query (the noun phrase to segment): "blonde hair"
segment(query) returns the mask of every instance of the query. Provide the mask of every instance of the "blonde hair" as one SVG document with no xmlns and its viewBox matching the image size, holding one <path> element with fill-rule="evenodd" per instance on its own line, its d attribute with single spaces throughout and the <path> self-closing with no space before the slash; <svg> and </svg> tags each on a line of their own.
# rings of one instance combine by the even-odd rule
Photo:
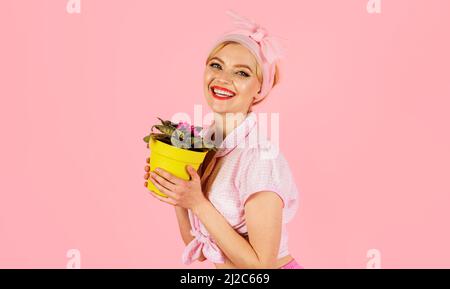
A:
<svg viewBox="0 0 450 289">
<path fill-rule="evenodd" d="M 215 55 L 222 49 L 229 44 L 236 44 L 243 45 L 238 42 L 234 41 L 225 41 L 220 43 L 212 49 L 208 56 L 206 60 L 206 66 L 211 59 Z M 262 85 L 263 78 L 262 71 L 260 64 L 257 60 L 256 74 L 259 81 Z M 279 69 L 277 64 L 275 67 L 275 73 L 272 88 L 279 82 Z M 264 98 L 254 103 L 253 102 L 252 106 L 256 104 L 261 102 Z"/>
</svg>

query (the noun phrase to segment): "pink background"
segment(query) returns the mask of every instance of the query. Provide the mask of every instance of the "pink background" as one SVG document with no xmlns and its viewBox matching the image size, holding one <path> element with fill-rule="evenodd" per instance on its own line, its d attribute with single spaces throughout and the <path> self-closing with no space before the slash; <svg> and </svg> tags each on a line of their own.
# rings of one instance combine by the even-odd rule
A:
<svg viewBox="0 0 450 289">
<path fill-rule="evenodd" d="M 232 27 L 224 12 L 228 7 L 259 22 L 284 39 L 288 50 L 283 82 L 256 111 L 280 113 L 282 150 L 289 162 L 301 193 L 301 204 L 296 218 L 289 224 L 291 253 L 307 268 L 366 268 L 368 249 L 379 249 L 382 268 L 450 267 L 450 183 L 449 179 L 450 165 L 450 78 L 450 0 L 415 1 L 409 0 L 381 1 L 382 14 L 369 14 L 366 10 L 367 0 L 317 1 L 141 1 L 81 0 L 81 14 L 67 14 L 65 0 L 16 1 L 6 0 L 0 3 L 0 124 L 1 128 L 0 175 L 0 267 L 66 268 L 68 249 L 80 250 L 82 268 L 114 267 L 185 268 L 181 261 L 182 244 L 173 208 L 150 197 L 143 185 L 144 165 L 148 152 L 142 139 L 158 116 L 169 118 L 176 112 L 193 114 L 194 104 L 202 104 L 204 113 L 208 112 L 202 89 L 202 76 L 206 52 L 217 35 Z M 211 263 L 194 263 L 190 268 L 212 268 Z"/>
</svg>

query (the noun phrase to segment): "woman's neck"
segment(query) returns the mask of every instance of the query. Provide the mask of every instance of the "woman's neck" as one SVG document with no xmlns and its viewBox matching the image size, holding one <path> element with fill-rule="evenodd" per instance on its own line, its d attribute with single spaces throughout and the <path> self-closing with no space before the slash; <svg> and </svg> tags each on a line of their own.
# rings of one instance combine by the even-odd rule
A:
<svg viewBox="0 0 450 289">
<path fill-rule="evenodd" d="M 214 113 L 215 128 L 217 133 L 219 134 L 221 133 L 223 137 L 222 140 L 224 140 L 229 133 L 230 133 L 244 121 L 247 115 L 248 114 L 240 113 Z"/>
</svg>

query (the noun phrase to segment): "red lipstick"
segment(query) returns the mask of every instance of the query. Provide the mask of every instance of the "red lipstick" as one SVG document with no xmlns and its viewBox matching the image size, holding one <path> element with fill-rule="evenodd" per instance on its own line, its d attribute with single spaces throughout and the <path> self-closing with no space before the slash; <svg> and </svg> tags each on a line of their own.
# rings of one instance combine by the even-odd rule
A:
<svg viewBox="0 0 450 289">
<path fill-rule="evenodd" d="M 237 94 L 234 92 L 226 88 L 218 86 L 212 86 L 211 88 L 211 92 L 213 97 L 219 100 L 227 100 L 235 96 Z"/>
</svg>

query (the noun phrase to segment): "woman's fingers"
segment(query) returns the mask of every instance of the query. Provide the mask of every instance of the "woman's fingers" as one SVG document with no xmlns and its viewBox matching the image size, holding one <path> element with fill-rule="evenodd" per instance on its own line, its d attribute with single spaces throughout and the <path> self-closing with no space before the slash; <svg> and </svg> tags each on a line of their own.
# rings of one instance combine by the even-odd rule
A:
<svg viewBox="0 0 450 289">
<path fill-rule="evenodd" d="M 148 182 L 145 182 L 144 185 L 147 189 L 148 186 Z"/>
<path fill-rule="evenodd" d="M 163 177 L 163 178 L 176 185 L 180 185 L 184 184 L 185 180 L 184 180 L 172 175 L 172 174 L 160 168 L 156 168 L 155 172 L 159 175 Z"/>
<path fill-rule="evenodd" d="M 153 173 L 150 174 L 151 178 L 151 180 L 154 184 L 155 182 L 159 185 L 163 187 L 168 190 L 173 191 L 175 188 L 174 184 L 168 181 L 164 178 L 153 172 Z"/>
<path fill-rule="evenodd" d="M 152 191 L 150 191 L 151 195 L 161 201 L 167 203 L 171 205 L 176 206 L 176 203 L 172 200 L 168 198 L 164 197 L 161 196 Z"/>
<path fill-rule="evenodd" d="M 159 176 L 157 181 L 152 175 L 150 180 L 159 190 L 159 191 L 166 195 L 170 198 L 172 199 L 176 199 L 177 197 L 177 195 L 169 188 L 167 188 L 160 183 L 161 180 L 164 180 L 165 182 L 169 183 L 162 178 L 160 177 Z M 174 185 L 168 185 L 170 187 Z"/>
<path fill-rule="evenodd" d="M 147 179 L 149 178 L 150 174 L 149 175 L 150 167 L 151 166 L 147 165 L 144 168 L 144 169 L 147 173 L 144 175 L 144 179 L 148 180 Z M 147 162 L 149 165 L 150 161 L 150 157 L 149 156 L 146 160 L 146 164 Z"/>
<path fill-rule="evenodd" d="M 144 168 L 144 169 L 147 173 L 144 175 L 144 179 L 148 180 L 148 179 L 150 176 L 149 172 L 150 170 L 150 166 L 148 165 L 147 164 Z M 150 161 L 150 157 L 149 156 L 146 160 L 146 164 L 147 162 L 149 165 Z M 149 182 L 145 182 L 145 187 L 147 187 L 148 183 Z"/>
</svg>

